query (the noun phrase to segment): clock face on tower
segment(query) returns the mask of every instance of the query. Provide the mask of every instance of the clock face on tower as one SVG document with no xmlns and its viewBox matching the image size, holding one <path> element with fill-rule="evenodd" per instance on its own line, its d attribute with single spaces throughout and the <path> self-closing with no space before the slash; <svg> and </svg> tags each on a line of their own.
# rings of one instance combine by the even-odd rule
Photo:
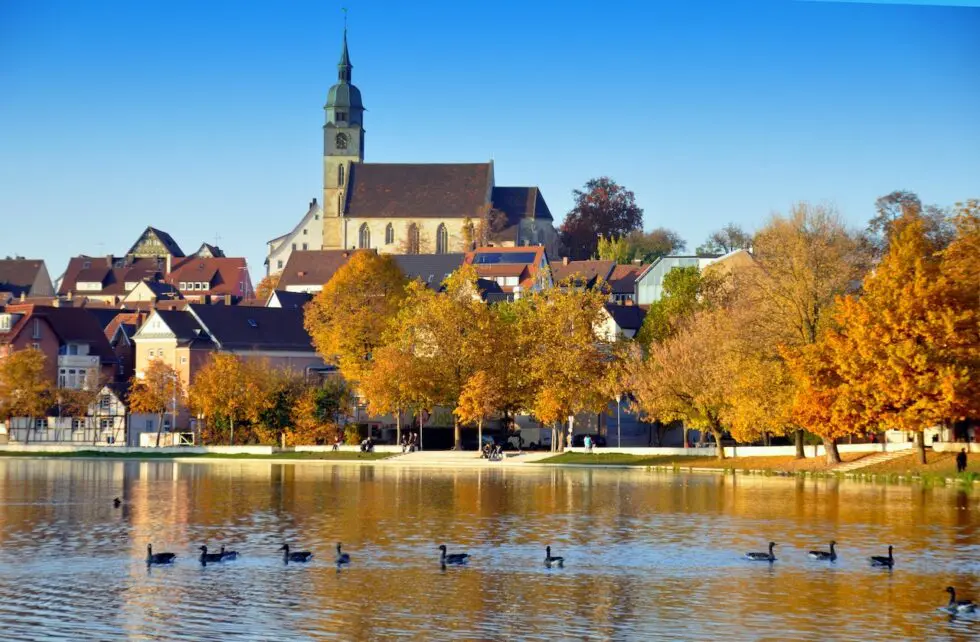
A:
<svg viewBox="0 0 980 642">
<path fill-rule="evenodd" d="M 338 150 L 345 150 L 348 148 L 349 140 L 347 135 L 343 133 L 338 133 L 335 140 L 335 145 Z"/>
</svg>

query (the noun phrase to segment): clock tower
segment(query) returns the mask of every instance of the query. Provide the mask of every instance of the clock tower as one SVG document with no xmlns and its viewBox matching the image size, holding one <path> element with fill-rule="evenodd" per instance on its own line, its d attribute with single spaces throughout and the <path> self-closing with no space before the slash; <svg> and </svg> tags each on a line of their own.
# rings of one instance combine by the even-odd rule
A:
<svg viewBox="0 0 980 642">
<path fill-rule="evenodd" d="M 323 152 L 323 249 L 341 249 L 353 245 L 348 241 L 343 219 L 347 187 L 351 173 L 351 164 L 364 161 L 364 142 L 363 115 L 364 110 L 359 89 L 351 83 L 351 66 L 347 42 L 347 33 L 345 27 L 342 53 L 338 67 L 338 82 L 329 89 L 325 107 L 325 116 Z"/>
</svg>

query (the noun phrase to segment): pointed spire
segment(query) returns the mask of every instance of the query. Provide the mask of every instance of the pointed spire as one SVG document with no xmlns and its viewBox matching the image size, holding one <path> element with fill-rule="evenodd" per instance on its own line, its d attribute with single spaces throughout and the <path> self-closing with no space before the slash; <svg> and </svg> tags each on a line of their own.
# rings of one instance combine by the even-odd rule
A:
<svg viewBox="0 0 980 642">
<path fill-rule="evenodd" d="M 352 67 L 349 56 L 347 41 L 347 32 L 346 25 L 345 23 L 342 54 L 338 66 L 338 82 L 343 83 L 351 83 L 351 71 Z M 345 22 L 346 24 L 346 13 L 345 15 Z"/>
</svg>

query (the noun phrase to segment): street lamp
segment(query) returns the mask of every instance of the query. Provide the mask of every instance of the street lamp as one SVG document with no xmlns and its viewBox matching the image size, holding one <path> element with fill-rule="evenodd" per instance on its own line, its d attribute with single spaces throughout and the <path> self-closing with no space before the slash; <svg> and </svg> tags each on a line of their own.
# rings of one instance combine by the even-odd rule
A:
<svg viewBox="0 0 980 642">
<path fill-rule="evenodd" d="M 621 425 L 620 410 L 622 394 L 621 393 L 617 393 L 615 398 L 617 403 L 617 448 L 621 448 Z"/>
</svg>

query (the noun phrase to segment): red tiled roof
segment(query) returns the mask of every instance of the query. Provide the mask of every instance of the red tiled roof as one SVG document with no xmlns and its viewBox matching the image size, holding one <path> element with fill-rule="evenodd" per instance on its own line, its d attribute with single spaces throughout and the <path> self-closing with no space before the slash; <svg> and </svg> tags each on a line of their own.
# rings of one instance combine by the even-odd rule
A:
<svg viewBox="0 0 980 642">
<path fill-rule="evenodd" d="M 142 258 L 128 259 L 124 257 L 92 257 L 83 255 L 71 258 L 65 272 L 58 294 L 63 296 L 72 293 L 84 295 L 122 295 L 126 294 L 125 283 L 147 279 L 156 280 L 162 277 L 162 273 L 166 268 L 165 260 L 154 258 Z M 77 290 L 78 281 L 87 282 L 98 282 L 103 284 L 102 289 L 97 291 Z"/>
<path fill-rule="evenodd" d="M 245 258 L 206 258 L 190 257 L 179 261 L 173 265 L 170 274 L 165 278 L 166 282 L 176 287 L 181 283 L 195 283 L 199 282 L 209 284 L 209 289 L 203 290 L 182 289 L 183 294 L 201 294 L 247 296 L 251 290 Z"/>
<path fill-rule="evenodd" d="M 591 286 L 599 279 L 606 281 L 610 280 L 610 275 L 616 266 L 616 262 L 611 260 L 584 260 L 580 261 L 571 261 L 551 264 L 553 280 L 557 283 L 573 276 L 577 276 L 586 281 Z"/>
<path fill-rule="evenodd" d="M 281 290 L 287 290 L 289 286 L 321 286 L 327 283 L 333 276 L 349 259 L 354 251 L 375 251 L 373 250 L 298 250 L 292 252 L 281 274 L 277 288 Z"/>
</svg>

